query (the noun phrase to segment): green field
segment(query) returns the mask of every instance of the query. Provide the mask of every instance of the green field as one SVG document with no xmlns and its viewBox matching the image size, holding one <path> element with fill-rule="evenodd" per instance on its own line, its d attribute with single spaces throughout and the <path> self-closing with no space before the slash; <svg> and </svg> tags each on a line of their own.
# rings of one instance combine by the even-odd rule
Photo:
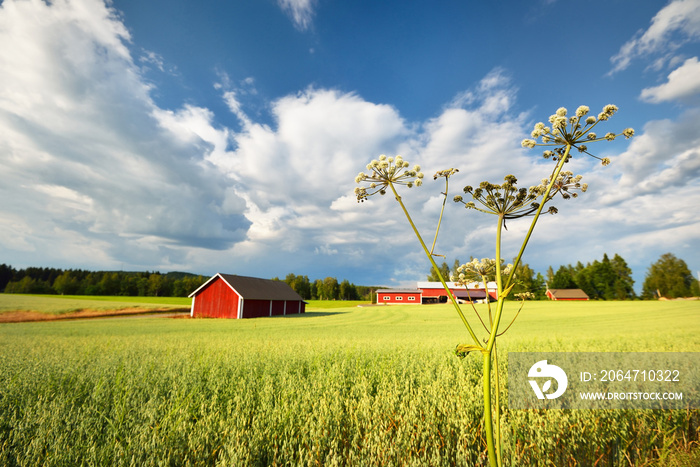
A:
<svg viewBox="0 0 700 467">
<path fill-rule="evenodd" d="M 192 299 L 177 297 L 119 297 L 67 295 L 35 295 L 13 294 L 0 294 L 0 313 L 11 311 L 33 311 L 54 314 L 61 314 L 84 310 L 114 310 L 137 307 L 150 308 L 189 307 Z"/>
<path fill-rule="evenodd" d="M 303 316 L 237 320 L 142 318 L 1 324 L 0 334 L 0 465 L 478 465 L 485 447 L 481 425 L 480 357 L 457 358 L 452 354 L 456 344 L 467 342 L 461 323 L 450 306 L 328 307 L 329 303 L 312 302 Z M 647 461 L 691 448 L 698 439 L 699 411 L 509 411 L 504 407 L 504 431 L 507 465 L 605 465 L 644 465 Z M 700 351 L 700 301 L 529 303 L 512 329 L 498 344 L 504 351 Z M 502 358 L 500 371 L 505 379 L 506 358 Z"/>
<path fill-rule="evenodd" d="M 12 311 L 33 311 L 51 314 L 61 314 L 84 310 L 116 310 L 135 307 L 146 308 L 190 308 L 191 298 L 184 297 L 119 296 L 53 295 L 41 295 L 7 294 L 0 293 L 0 313 Z M 343 301 L 309 300 L 309 309 L 324 309 L 345 308 L 367 303 L 359 301 Z"/>
</svg>

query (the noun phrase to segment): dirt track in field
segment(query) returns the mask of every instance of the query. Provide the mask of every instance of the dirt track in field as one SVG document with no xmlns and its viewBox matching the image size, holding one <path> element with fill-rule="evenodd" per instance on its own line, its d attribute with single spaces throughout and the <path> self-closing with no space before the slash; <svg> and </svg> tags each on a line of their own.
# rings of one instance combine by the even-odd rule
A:
<svg viewBox="0 0 700 467">
<path fill-rule="evenodd" d="M 25 310 L 11 311 L 0 313 L 0 323 L 9 323 L 51 321 L 82 319 L 144 315 L 153 314 L 166 314 L 172 317 L 183 317 L 183 312 L 189 312 L 190 308 L 151 308 L 135 307 L 115 310 L 95 310 L 87 309 L 66 313 L 56 314 Z"/>
</svg>

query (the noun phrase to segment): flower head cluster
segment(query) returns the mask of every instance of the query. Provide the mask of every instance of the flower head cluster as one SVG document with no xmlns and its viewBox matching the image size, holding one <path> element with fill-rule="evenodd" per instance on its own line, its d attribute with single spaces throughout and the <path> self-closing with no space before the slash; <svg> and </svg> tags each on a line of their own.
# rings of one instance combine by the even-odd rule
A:
<svg viewBox="0 0 700 467">
<path fill-rule="evenodd" d="M 579 194 L 575 191 L 586 192 L 588 187 L 587 183 L 580 183 L 582 176 L 580 175 L 575 175 L 570 171 L 561 171 L 559 174 L 553 184 L 553 188 L 551 193 L 549 199 L 553 198 L 558 193 L 560 193 L 564 199 L 576 198 Z M 552 180 L 550 179 L 543 179 L 541 184 L 546 185 Z"/>
<path fill-rule="evenodd" d="M 503 215 L 505 219 L 513 219 L 533 214 L 539 207 L 537 200 L 546 190 L 546 184 L 533 186 L 528 189 L 524 188 L 516 188 L 517 180 L 515 176 L 509 175 L 504 178 L 505 182 L 500 185 L 484 181 L 476 188 L 469 186 L 464 187 L 464 192 L 471 195 L 476 202 L 465 202 L 462 196 L 455 196 L 454 201 L 465 205 L 466 209 L 475 209 L 479 211 L 492 214 Z"/>
<path fill-rule="evenodd" d="M 488 280 L 494 278 L 496 274 L 496 260 L 489 258 L 483 258 L 479 260 L 475 258 L 469 262 L 459 266 L 457 269 L 457 275 L 452 275 L 450 279 L 460 285 L 466 285 L 472 282 L 477 282 L 485 279 Z M 501 261 L 502 275 L 508 275 L 512 271 L 513 265 L 511 264 L 505 265 L 503 261 Z"/>
<path fill-rule="evenodd" d="M 387 187 L 391 184 L 405 185 L 409 187 L 421 185 L 424 175 L 421 171 L 420 166 L 416 165 L 411 169 L 410 164 L 399 155 L 395 157 L 388 157 L 382 154 L 378 160 L 371 161 L 366 167 L 370 174 L 360 172 L 355 179 L 355 182 L 359 184 L 365 182 L 370 185 L 363 187 L 356 187 L 354 191 L 357 198 L 358 202 L 362 202 L 368 197 L 374 194 L 378 193 L 382 195 L 386 194 Z"/>
<path fill-rule="evenodd" d="M 587 106 L 579 106 L 574 115 L 569 117 L 567 109 L 563 107 L 559 108 L 548 120 L 552 127 L 547 126 L 542 121 L 536 124 L 531 134 L 532 139 L 524 139 L 521 143 L 523 147 L 533 148 L 537 145 L 546 146 L 555 146 L 554 150 L 546 150 L 543 157 L 557 160 L 566 153 L 565 148 L 569 146 L 577 148 L 581 152 L 585 153 L 602 161 L 604 166 L 609 164 L 609 160 L 599 158 L 588 152 L 588 147 L 583 143 L 588 143 L 606 140 L 611 141 L 621 135 L 628 139 L 634 135 L 634 130 L 630 128 L 624 129 L 621 134 L 607 133 L 601 137 L 591 130 L 600 122 L 607 120 L 617 112 L 618 108 L 614 105 L 606 105 L 597 116 L 587 116 L 590 110 Z M 541 138 L 541 142 L 536 141 Z"/>
<path fill-rule="evenodd" d="M 448 178 L 458 172 L 459 170 L 455 168 L 451 168 L 449 169 L 441 170 L 435 173 L 434 176 L 434 180 L 436 180 L 439 178 L 443 177 L 447 179 Z"/>
</svg>

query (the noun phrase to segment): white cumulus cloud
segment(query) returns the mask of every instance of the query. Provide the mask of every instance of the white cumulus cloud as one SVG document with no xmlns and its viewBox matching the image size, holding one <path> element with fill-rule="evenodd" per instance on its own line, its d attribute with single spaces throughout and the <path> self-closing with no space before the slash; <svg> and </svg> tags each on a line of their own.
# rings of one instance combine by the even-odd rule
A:
<svg viewBox="0 0 700 467">
<path fill-rule="evenodd" d="M 667 82 L 658 86 L 649 88 L 643 89 L 641 93 L 641 99 L 648 102 L 655 103 L 677 100 L 682 100 L 700 94 L 700 63 L 696 56 L 687 60 L 679 67 L 669 74 Z"/>
<path fill-rule="evenodd" d="M 7 0 L 0 9 L 0 131 L 0 158 L 4 173 L 0 197 L 14 201 L 2 204 L 3 216 L 12 220 L 13 227 L 0 233 L 0 251 L 14 248 L 13 233 L 23 233 L 25 250 L 36 252 L 35 262 L 43 264 L 70 259 L 73 264 L 91 264 L 93 260 L 128 256 L 137 264 L 169 265 L 181 247 L 226 248 L 243 239 L 250 224 L 243 215 L 244 202 L 232 202 L 231 180 L 214 169 L 204 158 L 219 150 L 217 133 L 211 129 L 211 115 L 200 109 L 187 107 L 175 112 L 159 109 L 150 98 L 151 87 L 142 78 L 128 48 L 130 35 L 114 11 L 99 0 L 36 2 Z"/>
<path fill-rule="evenodd" d="M 641 31 L 633 38 L 621 46 L 620 51 L 610 59 L 613 64 L 612 73 L 626 69 L 635 58 L 655 54 L 665 54 L 663 61 L 671 60 L 673 52 L 683 43 L 700 39 L 700 0 L 674 0 L 663 8 L 652 18 L 650 27 L 646 31 Z"/>
</svg>

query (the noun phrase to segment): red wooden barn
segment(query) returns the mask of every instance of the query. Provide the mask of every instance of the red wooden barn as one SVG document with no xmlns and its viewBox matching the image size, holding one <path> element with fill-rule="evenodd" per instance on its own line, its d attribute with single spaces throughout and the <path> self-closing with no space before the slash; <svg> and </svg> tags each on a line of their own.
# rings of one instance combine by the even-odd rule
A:
<svg viewBox="0 0 700 467">
<path fill-rule="evenodd" d="M 420 305 L 422 302 L 422 291 L 418 289 L 381 289 L 377 291 L 377 304 L 413 304 Z"/>
<path fill-rule="evenodd" d="M 285 282 L 258 278 L 218 273 L 188 296 L 192 298 L 191 317 L 230 318 L 237 319 L 276 316 L 305 313 L 305 301 Z"/>
</svg>

